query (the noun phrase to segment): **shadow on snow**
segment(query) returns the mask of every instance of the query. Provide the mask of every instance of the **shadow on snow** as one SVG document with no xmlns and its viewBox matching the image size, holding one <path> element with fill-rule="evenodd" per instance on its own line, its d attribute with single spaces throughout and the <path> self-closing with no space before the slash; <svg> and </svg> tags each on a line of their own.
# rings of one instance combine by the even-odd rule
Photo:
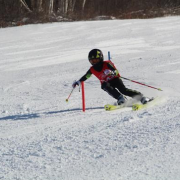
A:
<svg viewBox="0 0 180 180">
<path fill-rule="evenodd" d="M 57 111 L 53 111 L 41 113 L 24 114 L 14 115 L 3 117 L 0 118 L 0 122 L 2 120 L 26 120 L 33 119 L 41 117 L 41 115 L 46 115 L 59 114 L 69 112 L 74 112 L 78 111 L 80 112 L 83 110 L 80 108 L 76 108 L 74 109 L 70 109 Z M 104 107 L 95 107 L 93 108 L 86 108 L 86 111 L 90 110 L 99 109 L 104 109 Z"/>
</svg>

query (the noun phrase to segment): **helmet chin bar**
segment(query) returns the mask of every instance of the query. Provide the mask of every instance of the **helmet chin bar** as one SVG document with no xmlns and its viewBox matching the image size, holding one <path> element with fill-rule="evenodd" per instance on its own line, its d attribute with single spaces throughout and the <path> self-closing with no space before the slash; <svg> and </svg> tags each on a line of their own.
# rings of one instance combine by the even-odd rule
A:
<svg viewBox="0 0 180 180">
<path fill-rule="evenodd" d="M 102 60 L 95 58 L 97 59 L 91 59 L 89 60 L 92 65 L 94 65 L 100 62 Z"/>
</svg>

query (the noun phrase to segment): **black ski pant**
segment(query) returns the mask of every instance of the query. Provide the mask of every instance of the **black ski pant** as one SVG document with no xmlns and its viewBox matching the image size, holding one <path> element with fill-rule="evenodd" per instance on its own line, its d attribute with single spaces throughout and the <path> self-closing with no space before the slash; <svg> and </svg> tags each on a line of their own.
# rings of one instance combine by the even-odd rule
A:
<svg viewBox="0 0 180 180">
<path fill-rule="evenodd" d="M 133 98 L 137 97 L 138 99 L 142 97 L 143 96 L 140 92 L 126 88 L 124 84 L 123 85 L 123 81 L 119 78 L 115 78 L 107 82 L 102 83 L 102 84 L 101 88 L 113 97 L 118 100 L 119 96 L 122 94 L 126 96 L 132 97 Z"/>
</svg>

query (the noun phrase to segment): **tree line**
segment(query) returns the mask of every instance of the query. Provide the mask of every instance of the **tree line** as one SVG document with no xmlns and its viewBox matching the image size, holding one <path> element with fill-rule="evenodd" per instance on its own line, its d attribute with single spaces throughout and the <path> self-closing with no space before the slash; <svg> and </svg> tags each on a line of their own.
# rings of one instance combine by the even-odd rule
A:
<svg viewBox="0 0 180 180">
<path fill-rule="evenodd" d="M 47 21 L 51 18 L 61 17 L 63 19 L 76 20 L 80 20 L 93 18 L 97 16 L 113 16 L 117 18 L 136 18 L 138 13 L 139 18 L 143 18 L 140 16 L 144 16 L 144 18 L 148 18 L 148 14 L 152 13 L 153 11 L 156 12 L 156 16 L 161 16 L 164 10 L 169 11 L 169 13 L 175 14 L 179 13 L 180 4 L 180 0 L 120 0 L 0 0 L 0 21 L 14 21 L 18 19 L 22 19 L 24 17 L 29 17 L 34 20 L 43 19 Z"/>
</svg>

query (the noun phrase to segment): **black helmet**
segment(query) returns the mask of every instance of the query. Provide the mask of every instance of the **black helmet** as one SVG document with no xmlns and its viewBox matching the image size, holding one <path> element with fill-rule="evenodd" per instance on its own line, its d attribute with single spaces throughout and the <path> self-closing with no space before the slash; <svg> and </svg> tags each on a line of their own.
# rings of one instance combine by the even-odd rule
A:
<svg viewBox="0 0 180 180">
<path fill-rule="evenodd" d="M 99 59 L 101 63 L 104 59 L 103 54 L 101 50 L 97 49 L 94 49 L 90 51 L 88 57 L 89 61 L 93 59 Z"/>
</svg>

